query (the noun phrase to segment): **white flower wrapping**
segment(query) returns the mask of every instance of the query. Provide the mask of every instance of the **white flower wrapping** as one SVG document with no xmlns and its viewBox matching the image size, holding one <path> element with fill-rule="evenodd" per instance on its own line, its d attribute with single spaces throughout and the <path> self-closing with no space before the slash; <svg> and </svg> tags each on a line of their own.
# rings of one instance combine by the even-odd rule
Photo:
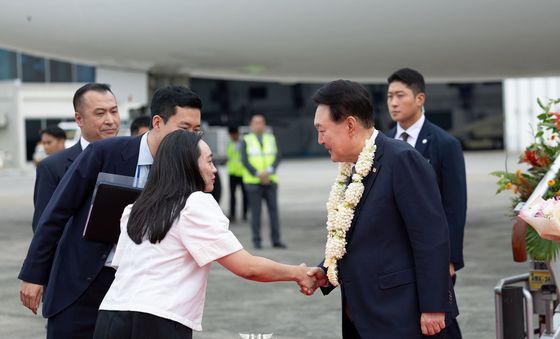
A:
<svg viewBox="0 0 560 339">
<path fill-rule="evenodd" d="M 529 205 L 524 207 L 519 213 L 519 217 L 525 221 L 537 231 L 542 238 L 555 241 L 560 242 L 560 201 L 555 198 L 551 198 L 547 200 L 543 200 L 542 198 L 538 198 Z"/>
<path fill-rule="evenodd" d="M 362 181 L 369 173 L 372 169 L 376 147 L 373 138 L 366 141 L 355 165 L 355 174 L 352 175 L 352 163 L 341 163 L 339 166 L 339 172 L 334 183 L 331 188 L 329 199 L 326 204 L 328 215 L 326 224 L 328 233 L 325 251 L 325 258 L 324 265 L 327 269 L 327 278 L 333 286 L 338 286 L 338 276 L 337 261 L 343 258 L 346 252 L 346 234 L 350 228 L 354 217 L 354 209 L 358 204 L 364 192 L 364 186 Z M 351 174 L 352 176 L 352 181 L 347 187 L 345 186 Z"/>
</svg>

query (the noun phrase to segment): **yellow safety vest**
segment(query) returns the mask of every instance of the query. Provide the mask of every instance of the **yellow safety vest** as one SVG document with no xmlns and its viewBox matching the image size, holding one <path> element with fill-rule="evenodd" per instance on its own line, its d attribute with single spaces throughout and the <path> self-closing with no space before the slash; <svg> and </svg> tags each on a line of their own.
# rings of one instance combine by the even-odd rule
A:
<svg viewBox="0 0 560 339">
<path fill-rule="evenodd" d="M 244 167 L 241 160 L 241 153 L 239 147 L 240 143 L 230 140 L 228 145 L 227 152 L 227 167 L 229 175 L 240 177 L 242 177 L 243 173 Z"/>
<path fill-rule="evenodd" d="M 248 161 L 259 173 L 267 170 L 273 164 L 276 159 L 277 153 L 277 147 L 275 138 L 272 134 L 266 133 L 262 135 L 263 145 L 259 142 L 257 137 L 253 132 L 244 137 Z M 252 174 L 244 166 L 243 175 L 243 182 L 247 184 L 260 184 L 261 182 L 260 178 Z M 269 176 L 271 182 L 277 183 L 277 174 L 273 174 Z"/>
</svg>

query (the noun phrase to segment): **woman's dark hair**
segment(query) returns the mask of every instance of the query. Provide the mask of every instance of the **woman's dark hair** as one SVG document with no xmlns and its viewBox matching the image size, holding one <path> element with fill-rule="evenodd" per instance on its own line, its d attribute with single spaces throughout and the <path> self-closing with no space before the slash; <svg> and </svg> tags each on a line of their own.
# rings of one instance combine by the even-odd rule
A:
<svg viewBox="0 0 560 339">
<path fill-rule="evenodd" d="M 127 227 L 128 236 L 137 244 L 139 244 L 146 239 L 153 243 L 161 242 L 179 215 L 191 193 L 204 190 L 205 184 L 199 169 L 198 160 L 200 155 L 199 142 L 202 138 L 198 135 L 184 130 L 178 130 L 169 134 L 164 138 L 159 146 L 144 189 L 132 207 Z"/>
<path fill-rule="evenodd" d="M 365 87 L 355 82 L 347 80 L 337 80 L 326 84 L 317 90 L 311 99 L 317 104 L 321 104 L 329 106 L 332 120 L 337 123 L 342 121 L 349 116 L 355 116 L 366 128 L 370 128 L 374 126 L 374 118 L 373 109 L 369 93 Z"/>
</svg>

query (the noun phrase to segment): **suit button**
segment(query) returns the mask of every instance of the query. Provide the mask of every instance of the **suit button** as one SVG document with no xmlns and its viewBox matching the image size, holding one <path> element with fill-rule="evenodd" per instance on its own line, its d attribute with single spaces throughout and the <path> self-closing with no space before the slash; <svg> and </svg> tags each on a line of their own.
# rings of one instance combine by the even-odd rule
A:
<svg viewBox="0 0 560 339">
<path fill-rule="evenodd" d="M 449 304 L 452 304 L 453 303 L 453 299 L 451 291 L 448 292 L 449 300 Z"/>
<path fill-rule="evenodd" d="M 92 281 L 93 279 L 93 277 L 89 276 L 91 277 L 87 277 L 87 281 Z"/>
<path fill-rule="evenodd" d="M 107 257 L 107 255 L 105 254 L 104 255 L 103 253 L 102 258 L 104 261 Z"/>
</svg>

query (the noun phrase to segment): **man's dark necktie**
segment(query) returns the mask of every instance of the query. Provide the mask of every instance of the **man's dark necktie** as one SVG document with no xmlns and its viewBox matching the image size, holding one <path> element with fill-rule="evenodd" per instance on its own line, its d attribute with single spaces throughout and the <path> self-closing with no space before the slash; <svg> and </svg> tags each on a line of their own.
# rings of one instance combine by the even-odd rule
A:
<svg viewBox="0 0 560 339">
<path fill-rule="evenodd" d="M 400 136 L 404 142 L 408 142 L 407 141 L 410 135 L 408 133 L 404 132 L 402 132 Z"/>
</svg>

